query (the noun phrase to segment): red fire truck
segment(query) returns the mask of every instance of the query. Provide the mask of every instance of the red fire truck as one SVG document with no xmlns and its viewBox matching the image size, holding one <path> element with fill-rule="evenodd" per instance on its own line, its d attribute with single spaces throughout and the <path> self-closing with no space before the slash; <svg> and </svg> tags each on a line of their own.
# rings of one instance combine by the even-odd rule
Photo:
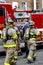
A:
<svg viewBox="0 0 43 65">
<path fill-rule="evenodd" d="M 43 10 L 31 10 L 27 11 L 28 10 L 24 11 L 14 11 L 14 15 L 15 17 L 17 22 L 16 22 L 18 26 L 20 26 L 18 25 L 22 22 L 20 21 L 25 18 L 25 14 L 31 17 L 29 18 L 35 22 L 35 23 L 34 27 L 38 29 L 37 30 L 41 33 L 40 34 L 37 38 L 37 43 L 42 43 L 43 41 L 42 42 L 42 37 L 43 25 Z"/>
<path fill-rule="evenodd" d="M 41 33 L 43 30 L 43 10 L 42 13 L 39 9 L 39 11 L 33 11 L 32 13 L 32 10 L 24 10 L 26 11 L 22 10 L 16 11 L 12 9 L 12 7 L 11 3 L 0 3 L 0 7 L 2 7 L 2 11 L 1 11 L 3 14 L 4 15 L 0 16 L 0 30 L 2 30 L 4 26 L 5 22 L 3 21 L 8 19 L 9 16 L 12 20 L 16 19 L 16 21 L 19 21 L 19 23 L 16 24 L 20 24 L 20 22 L 21 20 L 25 18 L 25 14 L 29 14 L 30 12 L 30 17 L 35 23 L 35 28 L 37 28 Z M 40 35 L 38 39 L 39 40 L 41 40 L 42 35 Z M 2 23 L 2 27 L 1 25 Z M 5 9 L 5 12 L 4 11 Z M 7 16 L 6 17 L 6 15 L 7 15 Z M 5 17 L 5 18 L 4 19 L 4 17 Z M 3 13 L 3 12 L 4 12 L 4 13 Z"/>
<path fill-rule="evenodd" d="M 11 3 L 0 3 L 0 30 L 2 30 L 4 25 L 6 22 L 3 21 L 6 20 L 10 17 L 12 20 L 14 19 L 13 14 L 12 6 Z M 1 16 L 1 14 L 2 14 L 2 15 Z M 2 24 L 2 25 L 1 26 L 1 24 Z"/>
<path fill-rule="evenodd" d="M 38 28 L 36 29 L 40 32 L 40 36 L 36 39 L 38 40 L 42 40 L 40 42 L 43 42 L 42 39 L 42 35 L 43 27 L 43 10 L 33 10 L 33 11 L 30 16 L 31 16 L 31 19 L 35 22 L 35 26 L 33 27 Z"/>
<path fill-rule="evenodd" d="M 5 8 L 4 7 L 0 7 L 0 30 L 2 30 L 4 26 L 6 16 L 5 13 Z"/>
<path fill-rule="evenodd" d="M 9 17 L 13 20 L 14 19 L 13 16 L 13 12 L 11 4 L 5 3 L 0 3 L 0 52 L 1 52 L 5 51 L 3 47 L 3 43 L 1 37 L 2 31 L 4 27 L 4 26 L 7 22 L 7 20 Z"/>
<path fill-rule="evenodd" d="M 21 10 L 17 11 L 19 10 L 16 11 L 12 9 L 12 5 L 9 3 L 0 3 L 0 30 L 2 30 L 4 28 L 4 24 L 8 21 L 7 20 L 9 16 L 13 21 L 15 18 L 17 26 L 21 25 L 22 24 L 23 25 L 25 23 L 20 23 L 23 21 L 21 20 L 30 16 L 31 20 L 33 20 L 35 23 L 35 28 L 37 28 L 39 30 L 40 34 L 37 38 L 37 43 L 43 42 L 42 40 L 42 36 L 43 26 L 43 10 L 41 13 L 40 9 L 37 13 L 37 11 L 27 10 L 23 11 L 25 10 Z M 3 50 L 3 47 L 1 43 L 0 47 L 1 45 L 0 49 L 2 48 L 2 50 L 1 49 L 0 51 L 4 51 Z M 30 14 L 30 15 L 29 16 L 29 14 Z M 28 16 L 25 16 L 26 15 Z M 1 34 L 1 31 L 0 32 Z"/>
</svg>

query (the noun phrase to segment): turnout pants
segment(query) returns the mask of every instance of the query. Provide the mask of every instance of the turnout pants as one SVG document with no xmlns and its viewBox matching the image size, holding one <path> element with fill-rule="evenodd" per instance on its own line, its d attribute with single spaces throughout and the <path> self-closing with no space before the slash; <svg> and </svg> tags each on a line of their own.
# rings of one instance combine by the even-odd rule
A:
<svg viewBox="0 0 43 65">
<path fill-rule="evenodd" d="M 12 47 L 14 48 L 7 48 L 6 52 L 6 56 L 4 65 L 11 65 L 11 63 L 15 61 L 14 58 L 15 55 L 17 55 L 16 50 L 16 48 Z"/>
<path fill-rule="evenodd" d="M 36 45 L 35 41 L 33 42 L 28 43 L 28 47 L 29 51 L 27 59 L 31 61 L 31 59 L 32 61 L 35 56 L 36 58 Z"/>
</svg>

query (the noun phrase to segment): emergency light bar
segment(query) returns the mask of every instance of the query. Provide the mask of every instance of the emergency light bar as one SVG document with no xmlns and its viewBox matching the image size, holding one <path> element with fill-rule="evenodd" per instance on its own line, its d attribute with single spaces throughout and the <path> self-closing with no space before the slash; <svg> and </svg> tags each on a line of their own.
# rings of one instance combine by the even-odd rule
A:
<svg viewBox="0 0 43 65">
<path fill-rule="evenodd" d="M 17 18 L 29 18 L 29 15 L 26 14 L 26 12 L 14 12 L 14 17 Z"/>
</svg>

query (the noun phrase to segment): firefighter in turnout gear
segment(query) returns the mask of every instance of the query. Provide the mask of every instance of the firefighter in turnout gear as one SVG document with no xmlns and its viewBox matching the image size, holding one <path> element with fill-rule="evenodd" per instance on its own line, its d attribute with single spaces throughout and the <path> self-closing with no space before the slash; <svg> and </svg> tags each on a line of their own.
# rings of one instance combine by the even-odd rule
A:
<svg viewBox="0 0 43 65">
<path fill-rule="evenodd" d="M 5 27 L 2 32 L 2 38 L 3 36 L 4 45 L 3 43 L 5 50 L 6 48 L 6 56 L 5 60 L 4 65 L 14 65 L 16 61 L 15 59 L 16 57 L 17 58 L 16 48 L 17 44 L 17 36 L 16 31 L 13 27 L 13 21 L 12 20 L 8 20 L 8 27 Z M 15 58 L 14 57 L 15 55 Z"/>
<path fill-rule="evenodd" d="M 18 37 L 19 33 L 18 26 L 17 28 L 15 21 L 13 24 L 14 26 L 15 31 L 16 29 L 17 38 L 17 42 L 16 40 L 17 45 L 16 50 L 16 56 L 14 56 L 15 60 L 19 59 L 18 58 Z"/>
<path fill-rule="evenodd" d="M 37 29 L 34 28 L 34 22 L 32 21 L 31 20 L 29 24 L 29 28 L 27 28 L 27 30 L 25 32 L 24 39 L 27 40 L 28 50 L 29 48 L 28 58 L 27 56 L 28 63 L 33 62 L 36 58 L 36 38 L 39 34 L 39 30 L 38 32 Z"/>
<path fill-rule="evenodd" d="M 21 50 L 19 46 L 20 45 L 19 41 L 20 37 L 20 32 L 16 25 L 15 21 L 14 24 L 14 29 L 16 30 L 17 36 L 17 52 L 18 56 L 21 55 Z"/>
</svg>

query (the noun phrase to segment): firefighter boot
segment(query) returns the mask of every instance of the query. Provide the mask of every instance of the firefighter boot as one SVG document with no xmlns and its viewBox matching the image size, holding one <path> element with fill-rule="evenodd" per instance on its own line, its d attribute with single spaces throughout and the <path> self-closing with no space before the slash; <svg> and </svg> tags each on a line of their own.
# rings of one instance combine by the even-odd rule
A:
<svg viewBox="0 0 43 65">
<path fill-rule="evenodd" d="M 16 65 L 16 63 L 14 59 L 11 60 L 11 65 Z"/>
<path fill-rule="evenodd" d="M 16 61 L 14 60 L 15 61 L 11 62 L 11 65 L 16 65 Z"/>
<path fill-rule="evenodd" d="M 27 57 L 28 64 L 31 63 L 33 63 L 33 58 L 30 56 Z"/>
</svg>

